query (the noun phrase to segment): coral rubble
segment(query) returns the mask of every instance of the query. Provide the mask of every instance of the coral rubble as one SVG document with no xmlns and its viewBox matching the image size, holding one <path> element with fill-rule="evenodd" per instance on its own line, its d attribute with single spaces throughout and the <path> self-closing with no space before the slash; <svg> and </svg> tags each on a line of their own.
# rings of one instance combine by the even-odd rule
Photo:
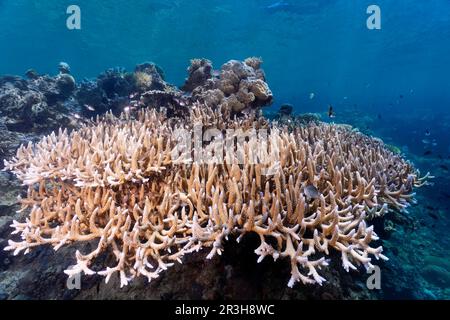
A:
<svg viewBox="0 0 450 320">
<path fill-rule="evenodd" d="M 384 214 L 389 207 L 404 210 L 413 199 L 413 188 L 426 184 L 426 177 L 421 178 L 412 165 L 385 148 L 382 143 L 344 126 L 319 123 L 296 128 L 292 133 L 269 124 L 253 112 L 231 119 L 223 115 L 227 108 L 216 108 L 225 102 L 220 100 L 214 107 L 194 102 L 185 118 L 167 119 L 165 113 L 147 108 L 136 113 L 126 112 L 117 118 L 110 113 L 96 122 L 69 133 L 65 129 L 45 137 L 38 143 L 20 147 L 15 158 L 5 162 L 5 169 L 13 172 L 28 188 L 27 196 L 21 199 L 22 210 L 30 210 L 30 216 L 23 222 L 13 221 L 14 234 L 20 234 L 21 241 L 10 240 L 7 249 L 17 254 L 45 244 L 51 244 L 56 250 L 71 243 L 97 240 L 97 247 L 91 252 L 76 252 L 76 264 L 64 272 L 71 276 L 79 273 L 104 275 L 108 281 L 115 272 L 120 274 L 121 287 L 137 276 L 145 276 L 150 281 L 176 262 L 182 262 L 185 255 L 204 248 L 209 250 L 208 258 L 222 253 L 224 241 L 231 235 L 236 235 L 239 241 L 247 233 L 257 233 L 261 242 L 255 251 L 260 261 L 269 256 L 290 261 L 291 270 L 290 287 L 297 282 L 322 284 L 325 280 L 320 270 L 327 267 L 332 250 L 340 254 L 342 267 L 348 271 L 362 265 L 370 269 L 374 258 L 385 259 L 381 247 L 370 246 L 378 238 L 368 220 Z M 215 138 L 210 136 L 192 149 L 180 143 L 180 133 L 196 132 L 198 127 L 202 136 L 215 127 Z M 245 64 L 233 62 L 221 70 L 225 75 L 240 70 L 245 74 L 236 78 L 245 79 L 246 72 L 256 73 L 260 60 L 248 60 Z M 106 250 L 112 250 L 116 263 L 98 271 L 92 269 L 93 262 Z M 228 83 L 223 76 L 223 85 L 230 84 L 230 93 L 236 89 L 235 82 Z M 223 153 L 224 138 L 233 145 Z"/>
</svg>

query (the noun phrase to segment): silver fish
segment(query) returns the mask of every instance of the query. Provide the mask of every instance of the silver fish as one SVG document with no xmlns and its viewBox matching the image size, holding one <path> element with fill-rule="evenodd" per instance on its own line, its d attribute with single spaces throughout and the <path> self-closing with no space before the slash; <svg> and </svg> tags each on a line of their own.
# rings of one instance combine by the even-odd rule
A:
<svg viewBox="0 0 450 320">
<path fill-rule="evenodd" d="M 90 111 L 95 111 L 95 108 L 90 105 L 86 104 L 83 106 Z"/>
</svg>

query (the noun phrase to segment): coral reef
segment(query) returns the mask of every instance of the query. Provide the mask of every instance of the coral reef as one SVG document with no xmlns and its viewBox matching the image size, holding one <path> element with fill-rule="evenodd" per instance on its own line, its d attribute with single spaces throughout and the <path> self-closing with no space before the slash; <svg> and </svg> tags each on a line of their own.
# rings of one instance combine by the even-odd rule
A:
<svg viewBox="0 0 450 320">
<path fill-rule="evenodd" d="M 180 90 L 165 82 L 162 70 L 151 62 L 138 65 L 133 72 L 113 68 L 93 80 L 75 84 L 68 64 L 60 63 L 58 75 L 52 77 L 28 70 L 25 79 L 12 76 L 1 77 L 0 85 L 0 158 L 12 158 L 20 144 L 35 143 L 22 149 L 6 166 L 27 183 L 28 193 L 11 172 L 0 172 L 0 247 L 23 250 L 30 253 L 12 258 L 9 252 L 0 251 L 0 299 L 143 298 L 159 299 L 196 298 L 342 299 L 379 298 L 434 298 L 448 295 L 448 268 L 435 236 L 427 231 L 434 218 L 424 219 L 424 206 L 416 204 L 405 213 L 413 195 L 413 188 L 424 184 L 425 179 L 391 147 L 379 140 L 367 137 L 348 126 L 323 124 L 316 114 L 293 114 L 286 108 L 266 119 L 259 116 L 260 101 L 236 113 L 224 100 L 240 93 L 225 94 L 233 70 L 254 69 L 251 77 L 242 76 L 238 81 L 264 79 L 260 59 L 247 59 L 245 63 L 232 61 L 220 71 L 214 71 L 209 60 L 199 59 L 192 62 L 186 84 Z M 233 157 L 211 163 L 193 162 L 174 147 L 178 142 L 177 129 L 190 134 L 200 126 L 202 135 L 215 128 L 223 134 L 228 130 L 268 130 L 267 146 L 280 156 L 275 165 L 252 163 L 249 156 L 262 141 L 250 134 L 236 152 L 241 161 Z M 383 291 L 368 291 L 361 276 L 346 272 L 359 264 L 370 266 L 377 254 L 382 259 L 380 244 L 391 261 L 381 264 L 383 272 Z M 107 276 L 116 271 L 121 275 L 104 284 L 100 275 L 83 278 L 82 291 L 67 289 L 64 268 L 70 274 L 84 271 Z M 218 138 L 203 143 L 206 159 L 214 159 L 216 147 L 221 144 Z M 291 275 L 291 281 L 316 282 L 323 286 L 301 286 L 291 289 L 283 286 Z M 93 123 L 84 118 L 102 114 L 111 109 L 119 118 L 109 115 Z M 80 129 L 74 132 L 66 131 L 40 139 L 59 127 Z M 23 238 L 10 243 L 10 223 Z M 115 288 L 128 282 L 135 277 L 134 283 L 121 290 Z M 263 258 L 268 255 L 278 258 L 279 264 Z M 165 274 L 148 284 L 146 280 L 159 276 L 163 270 Z M 297 216 L 299 208 L 304 210 L 303 220 Z M 137 111 L 144 106 L 155 110 Z M 382 240 L 377 242 L 373 229 Z M 52 244 L 59 254 L 52 253 Z M 175 264 L 179 257 L 183 264 Z"/>
<path fill-rule="evenodd" d="M 138 108 L 143 105 L 158 108 L 166 108 L 175 113 L 180 104 L 183 99 L 183 93 L 173 86 L 165 82 L 163 71 L 156 64 L 147 62 L 136 66 L 134 72 L 128 72 L 121 68 L 110 69 L 98 76 L 96 80 L 85 80 L 81 83 L 76 95 L 76 100 L 83 114 L 88 117 L 92 117 L 110 111 L 117 115 L 127 108 Z"/>
<path fill-rule="evenodd" d="M 213 67 L 211 61 L 204 59 L 192 59 L 191 64 L 188 69 L 188 78 L 182 88 L 183 91 L 190 92 L 194 91 L 198 87 L 205 85 L 208 80 L 213 78 Z"/>
<path fill-rule="evenodd" d="M 0 78 L 0 117 L 2 122 L 10 131 L 25 132 L 49 132 L 49 130 L 57 130 L 60 126 L 71 127 L 73 126 L 74 119 L 71 114 L 65 103 L 68 97 L 72 95 L 75 89 L 75 80 L 68 74 L 60 74 L 54 77 L 46 75 L 42 76 L 36 74 L 32 78 L 24 79 L 17 77 L 7 76 Z"/>
<path fill-rule="evenodd" d="M 132 74 L 127 72 L 123 69 L 119 68 L 113 68 L 115 69 L 110 69 L 99 75 L 96 80 L 83 80 L 76 94 L 76 99 L 83 115 L 89 117 L 104 113 L 110 110 L 117 113 L 121 112 L 129 102 L 129 96 L 135 91 L 134 84 L 135 79 Z"/>
<path fill-rule="evenodd" d="M 46 134 L 61 127 L 76 128 L 80 117 L 90 118 L 111 111 L 117 116 L 124 110 L 149 106 L 159 109 L 166 109 L 169 116 L 179 116 L 186 114 L 188 105 L 198 100 L 204 101 L 212 106 L 219 106 L 231 112 L 239 112 L 249 108 L 254 110 L 271 102 L 272 94 L 264 80 L 264 74 L 260 67 L 261 60 L 251 57 L 244 62 L 231 61 L 223 66 L 219 76 L 215 76 L 210 61 L 203 59 L 193 60 L 189 72 L 189 78 L 181 90 L 165 81 L 162 69 L 153 63 L 147 62 L 136 66 L 134 72 L 128 72 L 122 68 L 108 69 L 93 80 L 84 79 L 78 85 L 70 73 L 70 66 L 63 61 L 58 65 L 59 74 L 55 76 L 41 75 L 31 69 L 26 72 L 27 79 L 13 76 L 5 76 L 0 79 L 0 118 L 10 131 L 21 132 L 33 132 Z"/>
<path fill-rule="evenodd" d="M 103 120 L 70 133 L 64 130 L 43 138 L 39 143 L 20 147 L 15 158 L 5 162 L 5 169 L 12 171 L 29 189 L 22 201 L 22 210 L 32 210 L 24 222 L 13 221 L 12 227 L 22 240 L 18 242 L 10 240 L 7 249 L 17 254 L 45 244 L 51 244 L 56 250 L 69 243 L 97 240 L 95 249 L 88 253 L 76 252 L 76 264 L 64 272 L 70 276 L 80 273 L 104 275 L 108 281 L 115 272 L 119 273 L 121 286 L 127 285 L 130 280 L 141 275 L 151 280 L 188 254 L 209 247 L 208 259 L 222 253 L 225 240 L 232 235 L 241 240 L 245 234 L 257 233 L 261 244 L 255 251 L 261 261 L 267 256 L 290 260 L 291 272 L 290 287 L 297 282 L 322 284 L 325 280 L 319 270 L 327 268 L 331 251 L 339 252 L 344 270 L 357 269 L 358 264 L 372 268 L 372 258 L 385 259 L 381 246 L 371 248 L 370 243 L 378 238 L 366 219 L 383 215 L 389 207 L 404 210 L 413 199 L 413 187 L 425 185 L 427 176 L 420 178 L 412 166 L 385 148 L 378 140 L 369 138 L 345 126 L 320 124 L 301 127 L 290 133 L 279 129 L 276 125 L 270 126 L 255 114 L 248 114 L 233 120 L 223 116 L 220 110 L 196 103 L 186 118 L 172 121 L 153 109 L 138 112 L 134 118 L 129 112 L 118 118 L 109 113 Z M 236 152 L 225 152 L 223 159 L 219 151 L 223 141 L 217 137 L 205 145 L 201 161 L 191 159 L 197 151 L 180 147 L 178 131 L 193 133 L 198 126 L 218 129 L 223 134 L 231 128 L 244 130 L 246 140 L 236 130 L 226 139 L 242 141 L 235 146 Z M 110 248 L 116 262 L 99 271 L 93 270 L 94 261 Z M 250 132 L 268 130 L 267 139 Z M 318 191 L 304 191 L 312 186 Z"/>
<path fill-rule="evenodd" d="M 292 131 L 297 127 L 307 126 L 313 124 L 318 124 L 321 122 L 321 118 L 320 114 L 314 113 L 308 113 L 294 114 L 294 106 L 290 104 L 282 104 L 277 112 L 265 112 L 264 115 L 269 119 L 277 123 L 280 127 L 285 127 Z"/>
<path fill-rule="evenodd" d="M 257 109 L 272 103 L 273 97 L 271 90 L 265 81 L 265 75 L 263 71 L 260 67 L 262 62 L 259 58 L 248 58 L 244 62 L 232 60 L 226 63 L 222 66 L 220 71 L 214 71 L 210 61 L 203 59 L 196 59 L 191 61 L 191 65 L 188 70 L 189 75 L 182 90 L 190 91 L 194 100 L 203 102 L 211 107 L 219 108 L 223 113 L 239 113 L 247 109 Z"/>
<path fill-rule="evenodd" d="M 12 157 L 16 152 L 17 148 L 26 141 L 24 134 L 19 132 L 9 131 L 4 123 L 0 122 L 0 157 L 4 159 Z"/>
<path fill-rule="evenodd" d="M 434 188 L 428 188 L 418 195 L 419 204 L 413 205 L 409 210 L 408 219 L 399 219 L 395 211 L 391 212 L 381 220 L 387 221 L 396 228 L 390 232 L 388 240 L 383 241 L 383 246 L 390 258 L 389 262 L 382 268 L 383 276 L 383 282 L 381 294 L 381 298 L 386 299 L 448 299 L 449 295 L 448 284 L 448 273 L 450 269 L 448 261 L 448 241 L 442 239 L 442 235 L 448 230 L 445 219 L 435 220 L 439 223 L 434 226 L 433 218 L 428 218 L 427 213 L 429 205 L 428 196 L 424 199 L 423 194 L 427 192 L 435 192 Z M 394 212 L 396 216 L 391 216 Z"/>
</svg>

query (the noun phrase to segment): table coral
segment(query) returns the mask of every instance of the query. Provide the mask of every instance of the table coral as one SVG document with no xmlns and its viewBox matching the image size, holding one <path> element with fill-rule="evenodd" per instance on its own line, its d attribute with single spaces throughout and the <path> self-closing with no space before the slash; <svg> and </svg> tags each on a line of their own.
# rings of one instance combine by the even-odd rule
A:
<svg viewBox="0 0 450 320">
<path fill-rule="evenodd" d="M 107 282 L 114 273 L 119 273 L 122 287 L 138 276 L 145 276 L 150 281 L 176 262 L 182 262 L 185 255 L 206 247 L 209 251 L 207 259 L 222 253 L 224 241 L 232 234 L 238 236 L 238 242 L 245 234 L 254 232 L 260 236 L 261 244 L 255 251 L 260 261 L 267 257 L 289 260 L 291 267 L 290 287 L 297 282 L 322 284 L 325 280 L 319 270 L 328 267 L 331 251 L 339 252 L 344 270 L 356 269 L 360 265 L 370 268 L 374 259 L 386 259 L 380 246 L 372 248 L 371 243 L 378 238 L 367 218 L 382 215 L 388 208 L 405 209 L 413 199 L 413 189 L 426 183 L 427 176 L 421 178 L 412 165 L 385 148 L 382 142 L 352 130 L 347 126 L 319 123 L 297 128 L 291 132 L 269 124 L 256 113 L 250 113 L 234 119 L 224 117 L 221 110 L 196 103 L 185 118 L 167 119 L 163 112 L 147 109 L 133 115 L 125 112 L 119 119 L 108 113 L 104 118 L 71 133 L 61 130 L 42 139 L 39 143 L 20 147 L 15 158 L 5 162 L 5 169 L 13 172 L 28 188 L 27 196 L 21 199 L 22 210 L 30 210 L 29 217 L 24 222 L 13 221 L 14 234 L 20 234 L 21 241 L 10 240 L 5 250 L 28 253 L 34 247 L 49 244 L 56 249 L 74 242 L 97 240 L 97 247 L 91 252 L 76 252 L 76 264 L 65 271 L 69 276 L 81 273 L 93 275 L 92 264 L 104 251 L 111 250 L 117 264 L 105 266 L 97 273 L 106 277 Z M 196 148 L 180 148 L 179 133 L 194 133 L 199 126 L 201 134 L 206 134 L 207 129 L 216 128 L 219 135 L 200 143 L 202 156 L 198 162 L 195 156 Z M 319 195 L 316 200 L 306 197 L 304 189 L 311 186 L 317 189 Z M 221 153 L 224 141 L 223 134 L 226 141 L 233 141 L 232 152 Z"/>
</svg>

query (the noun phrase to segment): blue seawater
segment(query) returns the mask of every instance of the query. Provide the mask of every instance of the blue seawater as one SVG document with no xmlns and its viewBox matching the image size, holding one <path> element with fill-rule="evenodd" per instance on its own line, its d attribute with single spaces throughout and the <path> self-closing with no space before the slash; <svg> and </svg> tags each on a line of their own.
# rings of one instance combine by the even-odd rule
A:
<svg viewBox="0 0 450 320">
<path fill-rule="evenodd" d="M 429 128 L 437 142 L 436 153 L 450 154 L 450 144 L 448 139 L 450 88 L 449 74 L 450 38 L 450 3 L 445 0 L 418 1 L 406 0 L 380 0 L 375 2 L 381 8 L 382 30 L 368 30 L 366 26 L 366 9 L 373 1 L 324 0 L 320 1 L 304 0 L 280 1 L 291 5 L 268 9 L 279 1 L 273 0 L 193 0 L 145 0 L 123 1 L 55 0 L 43 1 L 21 0 L 1 0 L 0 5 L 0 70 L 2 74 L 23 74 L 30 66 L 42 73 L 55 73 L 55 63 L 67 60 L 77 78 L 91 77 L 112 66 L 120 66 L 130 69 L 137 63 L 148 60 L 157 62 L 164 70 L 170 83 L 181 84 L 186 76 L 185 68 L 192 57 L 206 57 L 219 66 L 230 59 L 241 59 L 253 55 L 262 56 L 269 83 L 276 98 L 276 104 L 291 102 L 302 112 L 324 112 L 328 103 L 334 105 L 337 113 L 353 108 L 362 113 L 358 116 L 381 117 L 380 121 L 370 124 L 370 129 L 392 139 L 399 146 L 407 146 L 410 151 L 421 153 L 423 146 L 417 142 L 422 140 L 424 131 Z M 71 4 L 76 4 L 82 9 L 82 30 L 67 30 L 66 25 L 66 9 Z M 309 93 L 315 93 L 315 99 L 309 100 Z"/>
<path fill-rule="evenodd" d="M 151 60 L 163 68 L 168 82 L 181 85 L 186 77 L 186 68 L 193 57 L 209 58 L 216 67 L 231 59 L 243 59 L 249 56 L 261 56 L 268 82 L 275 96 L 275 103 L 266 112 L 276 111 L 282 103 L 293 103 L 296 112 L 321 113 L 323 120 L 348 123 L 397 147 L 424 172 L 429 170 L 435 175 L 434 186 L 419 192 L 420 206 L 414 210 L 423 230 L 408 236 L 415 242 L 407 249 L 415 259 L 399 255 L 393 262 L 407 266 L 414 276 L 421 277 L 419 293 L 392 292 L 385 294 L 387 298 L 412 297 L 426 297 L 450 298 L 449 282 L 439 281 L 420 271 L 437 256 L 449 260 L 450 182 L 448 169 L 450 158 L 450 0 L 323 0 L 319 1 L 309 0 L 113 0 L 0 0 L 0 74 L 24 74 L 27 69 L 34 68 L 40 73 L 55 74 L 58 62 L 67 61 L 77 81 L 87 77 L 94 77 L 107 68 L 118 66 L 131 70 L 138 63 Z M 73 3 L 81 8 L 81 30 L 66 29 L 67 7 Z M 369 30 L 366 25 L 368 5 L 377 4 L 381 10 L 381 30 Z M 327 119 L 328 104 L 334 107 L 336 118 Z M 403 238 L 389 240 L 401 251 Z M 439 217 L 436 221 L 427 210 Z"/>
</svg>

